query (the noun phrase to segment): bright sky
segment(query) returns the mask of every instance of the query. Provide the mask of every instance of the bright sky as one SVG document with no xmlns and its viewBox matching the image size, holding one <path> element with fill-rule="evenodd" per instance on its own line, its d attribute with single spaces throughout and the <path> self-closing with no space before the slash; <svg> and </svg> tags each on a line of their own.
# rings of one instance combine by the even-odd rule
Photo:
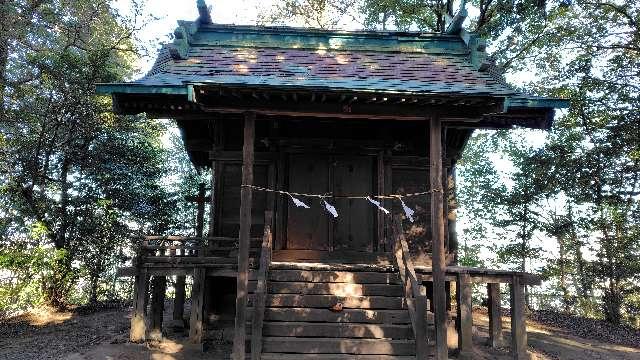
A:
<svg viewBox="0 0 640 360">
<path fill-rule="evenodd" d="M 151 15 L 158 19 L 145 24 L 144 30 L 140 35 L 140 40 L 149 44 L 156 49 L 162 44 L 170 41 L 170 36 L 177 26 L 177 20 L 195 20 L 198 16 L 196 0 L 148 0 L 145 7 L 146 15 Z M 259 14 L 264 12 L 272 6 L 274 0 L 206 0 L 212 8 L 211 12 L 214 23 L 231 24 L 256 24 Z M 143 74 L 152 67 L 156 53 L 152 51 L 149 57 L 143 59 L 139 65 Z M 123 13 L 129 13 L 131 0 L 116 0 L 116 6 Z"/>
</svg>

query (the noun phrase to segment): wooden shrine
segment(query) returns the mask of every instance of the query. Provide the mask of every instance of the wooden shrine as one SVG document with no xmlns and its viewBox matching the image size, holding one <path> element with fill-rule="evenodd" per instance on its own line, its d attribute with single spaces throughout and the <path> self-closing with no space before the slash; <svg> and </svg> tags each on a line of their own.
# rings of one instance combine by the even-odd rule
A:
<svg viewBox="0 0 640 360">
<path fill-rule="evenodd" d="M 173 43 L 164 45 L 152 70 L 144 78 L 130 83 L 98 84 L 98 93 L 112 95 L 115 113 L 175 119 L 181 130 L 186 150 L 195 167 L 211 172 L 211 183 L 198 188 L 198 224 L 194 237 L 148 236 L 140 241 L 136 261 L 120 273 L 135 277 L 135 296 L 130 340 L 138 341 L 162 335 L 162 314 L 168 277 L 175 277 L 174 318 L 179 324 L 188 313 L 190 341 L 201 345 L 212 331 L 222 331 L 234 359 L 351 359 L 388 359 L 473 357 L 471 284 L 487 284 L 492 346 L 503 346 L 500 283 L 509 285 L 511 304 L 511 350 L 517 360 L 526 358 L 526 328 L 523 286 L 540 284 L 540 279 L 530 274 L 458 266 L 455 230 L 455 165 L 474 129 L 550 128 L 555 108 L 566 107 L 566 101 L 525 95 L 508 87 L 486 55 L 484 41 L 453 22 L 445 33 L 357 32 L 212 24 L 206 5 L 199 1 L 200 19 L 180 22 Z M 185 283 L 192 283 L 190 310 L 185 312 Z M 453 328 L 457 339 L 457 349 L 446 339 Z M 328 213 L 324 200 L 335 208 L 338 218 Z M 378 200 L 389 215 L 366 199 Z M 293 197 L 305 203 L 309 208 L 296 206 Z M 454 283 L 456 298 L 451 306 Z"/>
</svg>

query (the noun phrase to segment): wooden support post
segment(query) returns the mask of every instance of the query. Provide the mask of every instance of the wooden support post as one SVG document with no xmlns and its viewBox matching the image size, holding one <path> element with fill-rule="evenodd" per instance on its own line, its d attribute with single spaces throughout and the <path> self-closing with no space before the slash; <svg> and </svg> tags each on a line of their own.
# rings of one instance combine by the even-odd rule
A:
<svg viewBox="0 0 640 360">
<path fill-rule="evenodd" d="M 511 350 L 514 359 L 518 360 L 529 359 L 527 348 L 526 317 L 525 312 L 524 285 L 522 285 L 520 277 L 516 275 L 512 279 L 512 283 L 510 284 L 511 316 Z"/>
<path fill-rule="evenodd" d="M 198 344 L 202 343 L 204 331 L 204 298 L 206 286 L 206 269 L 202 268 L 195 268 L 194 270 L 192 290 L 190 325 L 189 338 L 190 342 L 194 344 Z"/>
<path fill-rule="evenodd" d="M 175 283 L 175 291 L 173 313 L 173 328 L 184 328 L 184 310 L 185 294 L 185 290 L 186 276 L 182 275 L 177 275 Z"/>
<path fill-rule="evenodd" d="M 203 237 L 204 225 L 205 205 L 206 201 L 205 197 L 206 193 L 205 183 L 200 183 L 199 185 L 198 194 L 197 198 L 198 198 L 197 206 L 196 225 L 196 237 Z"/>
<path fill-rule="evenodd" d="M 456 288 L 458 326 L 458 341 L 459 359 L 472 359 L 473 355 L 473 347 L 472 340 L 473 332 L 472 303 L 472 292 L 470 278 L 469 274 L 461 273 L 457 275 Z"/>
<path fill-rule="evenodd" d="M 444 242 L 444 224 L 443 201 L 442 168 L 442 129 L 440 117 L 436 115 L 431 118 L 430 125 L 430 178 L 431 200 L 432 258 L 433 292 L 436 338 L 436 346 L 435 359 L 440 360 L 444 360 L 448 358 L 447 334 L 447 304 L 445 286 L 445 274 L 446 268 Z"/>
<path fill-rule="evenodd" d="M 164 307 L 166 288 L 166 277 L 162 276 L 154 275 L 152 282 L 152 292 L 151 315 L 151 321 L 149 335 L 149 340 L 162 340 L 162 327 L 163 323 Z"/>
<path fill-rule="evenodd" d="M 208 230 L 207 235 L 212 238 L 215 234 L 215 222 L 216 208 L 215 204 L 218 191 L 218 185 L 219 179 L 216 179 L 216 176 L 220 176 L 219 169 L 219 161 L 213 161 L 211 165 L 211 169 L 210 188 L 211 186 L 210 195 Z"/>
<path fill-rule="evenodd" d="M 378 210 L 376 221 L 377 236 L 377 240 L 376 251 L 381 252 L 385 252 L 385 236 L 384 231 L 385 219 L 386 217 L 384 213 Z M 377 158 L 377 195 L 385 195 L 384 171 L 385 167 L 384 162 L 384 153 L 379 151 Z M 388 206 L 388 202 L 383 201 L 383 206 Z"/>
<path fill-rule="evenodd" d="M 489 345 L 494 348 L 498 348 L 504 346 L 501 310 L 501 304 L 500 283 L 487 283 L 488 304 L 489 326 Z"/>
<path fill-rule="evenodd" d="M 237 280 L 237 288 L 236 307 L 233 352 L 232 358 L 235 360 L 244 360 L 246 348 L 246 318 L 247 296 L 249 264 L 249 255 L 252 199 L 252 189 L 248 187 L 244 186 L 241 189 L 240 220 Z M 255 113 L 246 113 L 244 123 L 243 165 L 242 166 L 242 185 L 249 185 L 253 185 L 254 140 L 255 136 Z"/>
<path fill-rule="evenodd" d="M 146 338 L 147 323 L 146 314 L 146 306 L 148 277 L 146 269 L 140 269 L 135 278 L 133 300 L 133 311 L 131 320 L 130 337 L 130 342 L 143 342 Z"/>
</svg>

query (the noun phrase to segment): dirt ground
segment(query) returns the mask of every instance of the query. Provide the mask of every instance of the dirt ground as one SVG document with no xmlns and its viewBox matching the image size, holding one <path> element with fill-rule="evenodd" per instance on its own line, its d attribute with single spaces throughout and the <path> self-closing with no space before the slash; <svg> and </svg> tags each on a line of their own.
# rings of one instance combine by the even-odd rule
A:
<svg viewBox="0 0 640 360">
<path fill-rule="evenodd" d="M 217 353 L 213 349 L 203 354 L 200 349 L 187 345 L 185 334 L 169 333 L 165 341 L 145 344 L 132 344 L 127 342 L 129 317 L 128 311 L 119 309 L 103 311 L 87 315 L 81 315 L 71 312 L 58 313 L 44 310 L 25 315 L 0 322 L 0 359 L 23 360 L 44 359 L 87 360 L 167 360 L 228 358 L 221 353 L 229 350 L 223 350 Z M 538 360 L 557 359 L 568 360 L 602 359 L 613 360 L 640 360 L 640 348 L 625 346 L 577 337 L 562 329 L 558 329 L 531 321 L 528 326 L 531 358 Z M 508 348 L 492 349 L 485 345 L 488 335 L 488 317 L 479 312 L 474 314 L 474 326 L 475 359 L 509 359 Z M 504 325 L 507 329 L 505 338 L 507 345 L 509 340 L 509 317 L 504 317 Z"/>
</svg>

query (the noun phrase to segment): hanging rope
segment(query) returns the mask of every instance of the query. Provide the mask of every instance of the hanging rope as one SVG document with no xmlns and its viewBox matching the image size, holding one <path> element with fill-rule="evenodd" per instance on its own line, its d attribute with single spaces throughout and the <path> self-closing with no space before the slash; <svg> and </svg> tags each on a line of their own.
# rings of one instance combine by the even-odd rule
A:
<svg viewBox="0 0 640 360">
<path fill-rule="evenodd" d="M 386 215 L 390 215 L 390 211 L 383 206 L 380 201 L 373 199 L 387 199 L 399 201 L 406 216 L 413 223 L 415 211 L 406 205 L 403 198 L 413 197 L 425 195 L 435 192 L 442 192 L 442 189 L 433 189 L 429 191 L 405 194 L 375 195 L 334 195 L 331 193 L 319 194 L 315 194 L 292 192 L 272 189 L 251 185 L 242 185 L 242 187 L 253 189 L 253 190 L 269 192 L 285 195 L 291 198 L 294 205 L 299 208 L 310 209 L 310 206 L 296 197 L 317 198 L 324 209 L 336 219 L 339 215 L 336 208 L 327 201 L 327 199 L 357 199 L 366 200 L 375 206 Z"/>
<path fill-rule="evenodd" d="M 439 189 L 434 189 L 430 191 L 419 192 L 415 193 L 401 194 L 379 195 L 333 195 L 332 193 L 318 194 L 301 193 L 270 189 L 256 186 L 252 185 L 242 185 L 240 186 L 250 188 L 255 190 L 283 194 L 283 195 L 309 197 L 315 198 L 352 199 L 357 199 L 368 200 L 369 198 L 386 199 L 399 199 L 407 197 L 413 197 L 427 195 L 433 192 L 443 192 Z"/>
</svg>

